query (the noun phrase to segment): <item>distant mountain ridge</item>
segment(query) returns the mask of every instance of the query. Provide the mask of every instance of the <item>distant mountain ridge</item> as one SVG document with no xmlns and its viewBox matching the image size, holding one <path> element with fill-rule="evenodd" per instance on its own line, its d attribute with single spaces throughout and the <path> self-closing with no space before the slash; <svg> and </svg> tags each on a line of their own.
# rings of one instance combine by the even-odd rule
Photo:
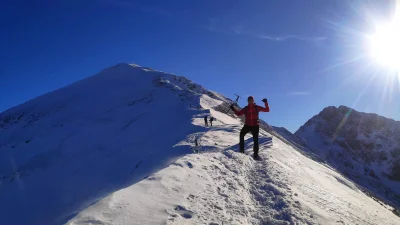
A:
<svg viewBox="0 0 400 225">
<path fill-rule="evenodd" d="M 324 109 L 317 115 L 313 117 L 294 133 L 300 143 L 335 167 L 337 169 L 359 183 L 377 191 L 382 196 L 393 201 L 400 207 L 400 122 L 380 116 L 376 114 L 359 112 L 346 106 L 338 106 L 340 107 L 329 106 Z"/>
</svg>

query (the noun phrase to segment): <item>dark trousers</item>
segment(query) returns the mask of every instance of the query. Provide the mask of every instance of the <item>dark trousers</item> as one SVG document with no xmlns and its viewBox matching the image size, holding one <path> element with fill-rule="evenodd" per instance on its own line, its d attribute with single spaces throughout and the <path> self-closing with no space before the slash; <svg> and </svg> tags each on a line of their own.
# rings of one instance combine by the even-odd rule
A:
<svg viewBox="0 0 400 225">
<path fill-rule="evenodd" d="M 254 154 L 258 154 L 259 148 L 258 140 L 259 132 L 259 126 L 249 126 L 245 125 L 242 129 L 240 133 L 240 151 L 243 152 L 244 152 L 244 138 L 247 133 L 251 132 L 251 133 L 253 136 L 254 148 L 253 146 Z"/>
</svg>

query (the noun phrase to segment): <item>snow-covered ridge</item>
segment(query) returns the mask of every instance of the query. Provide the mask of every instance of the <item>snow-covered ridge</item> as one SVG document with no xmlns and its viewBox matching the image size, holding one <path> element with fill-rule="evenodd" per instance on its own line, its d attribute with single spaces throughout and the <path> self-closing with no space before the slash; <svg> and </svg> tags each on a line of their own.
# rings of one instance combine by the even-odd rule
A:
<svg viewBox="0 0 400 225">
<path fill-rule="evenodd" d="M 370 113 L 362 113 L 345 106 L 334 107 L 334 105 L 326 108 L 303 125 L 295 134 L 304 145 L 327 161 L 336 168 L 358 183 L 371 189 L 379 196 L 400 206 L 400 122 Z"/>
<path fill-rule="evenodd" d="M 202 94 L 176 88 L 176 84 L 183 85 L 177 82 L 173 85 L 158 85 L 159 77 L 168 77 L 167 73 L 122 63 L 103 70 L 95 75 L 21 104 L 0 114 L 0 218 L 5 218 L 5 224 L 58 224 L 63 221 L 75 211 L 100 198 L 105 194 L 132 184 L 165 167 L 178 158 L 191 151 L 189 144 L 176 146 L 185 136 L 203 130 L 191 124 L 192 119 L 197 113 L 189 108 L 189 105 L 199 105 Z M 39 220 L 46 215 L 47 221 Z M 19 212 L 25 216 L 18 216 Z"/>
<path fill-rule="evenodd" d="M 186 91 L 189 91 L 195 94 L 206 94 L 217 99 L 227 101 L 231 101 L 231 100 L 215 92 L 206 89 L 200 85 L 193 82 L 185 77 L 159 71 L 146 67 L 142 67 L 136 64 L 120 63 L 103 70 L 98 74 L 72 84 L 28 101 L 22 104 L 0 113 L 0 131 L 7 129 L 16 124 L 22 124 L 26 126 L 48 115 L 63 109 L 66 106 L 59 103 L 51 98 L 57 95 L 69 103 L 77 100 L 82 93 L 68 93 L 71 87 L 82 84 L 83 85 L 92 83 L 101 84 L 104 88 L 104 92 L 115 87 L 110 86 L 106 87 L 108 85 L 107 80 L 117 80 L 121 78 L 128 79 L 132 82 L 136 79 L 143 79 L 148 78 L 153 79 L 153 82 L 168 83 L 173 88 Z M 43 106 L 40 102 L 44 101 L 43 98 L 50 102 L 49 107 Z"/>
<path fill-rule="evenodd" d="M 215 116 L 227 111 L 232 101 L 215 92 L 210 91 L 186 78 L 140 66 L 121 63 L 105 69 L 97 74 L 67 86 L 43 95 L 0 113 L 0 203 L 0 218 L 6 218 L 6 224 L 44 224 L 39 218 L 48 215 L 46 223 L 51 224 L 63 221 L 75 211 L 92 203 L 104 195 L 139 181 L 144 177 L 165 167 L 178 158 L 193 151 L 194 141 L 182 141 L 186 136 L 202 132 L 204 128 L 192 124 L 192 120 L 210 114 L 210 107 L 216 107 Z M 221 119 L 214 123 L 237 123 L 241 120 L 235 118 L 229 119 Z M 24 216 L 18 218 L 17 213 L 22 211 Z M 48 203 L 40 206 L 43 201 Z M 23 202 L 29 202 L 29 207 Z"/>
<path fill-rule="evenodd" d="M 1 127 L 0 134 L 0 224 L 14 225 L 27 224 L 135 224 L 167 224 L 171 225 L 194 224 L 220 225 L 249 224 L 400 224 L 390 207 L 375 201 L 366 195 L 350 180 L 326 166 L 307 158 L 293 148 L 288 134 L 282 130 L 281 136 L 264 128 L 260 130 L 260 154 L 264 161 L 253 161 L 252 156 L 252 139 L 248 134 L 245 144 L 246 154 L 238 154 L 238 136 L 244 123 L 227 108 L 233 101 L 215 92 L 210 91 L 186 78 L 144 67 L 122 63 L 103 70 L 98 74 L 29 101 L 0 114 Z M 212 115 L 216 120 L 211 127 L 204 127 L 204 117 Z"/>
<path fill-rule="evenodd" d="M 184 224 L 193 225 L 197 224 L 218 225 L 227 224 L 232 225 L 297 224 L 400 224 L 398 218 L 390 211 L 390 207 L 384 206 L 365 195 L 354 183 L 335 171 L 306 157 L 279 139 L 271 139 L 270 132 L 260 131 L 260 154 L 265 160 L 256 162 L 251 158 L 252 146 L 251 137 L 246 142 L 246 154 L 237 153 L 237 138 L 242 125 L 234 118 L 210 108 L 210 112 L 221 122 L 204 132 L 191 135 L 184 142 L 190 142 L 195 138 L 200 145 L 194 147 L 199 153 L 186 155 L 163 170 L 150 176 L 138 183 L 109 195 L 81 212 L 67 223 L 73 225 L 92 223 L 97 224 L 158 224 L 179 225 Z M 203 95 L 201 102 L 203 109 L 221 102 Z M 202 126 L 203 122 L 201 117 L 193 121 L 195 125 Z"/>
</svg>

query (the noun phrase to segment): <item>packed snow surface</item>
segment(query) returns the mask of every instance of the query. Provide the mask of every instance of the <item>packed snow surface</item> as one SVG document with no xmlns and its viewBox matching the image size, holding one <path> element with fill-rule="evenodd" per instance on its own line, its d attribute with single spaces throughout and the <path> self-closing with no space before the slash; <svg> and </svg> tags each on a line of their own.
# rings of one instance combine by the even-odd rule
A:
<svg viewBox="0 0 400 225">
<path fill-rule="evenodd" d="M 220 122 L 196 136 L 201 146 L 192 148 L 200 152 L 187 155 L 174 162 L 167 168 L 151 175 L 137 184 L 116 192 L 84 210 L 68 223 L 73 224 L 86 224 L 90 222 L 97 224 L 166 224 L 174 225 L 193 224 L 223 225 L 221 224 L 400 224 L 399 218 L 386 208 L 360 191 L 352 182 L 333 170 L 310 159 L 276 138 L 272 138 L 267 132 L 262 131 L 260 138 L 260 154 L 263 160 L 258 161 L 252 160 L 252 140 L 249 135 L 246 144 L 246 154 L 237 153 L 237 140 L 242 125 L 235 119 L 210 109 L 210 113 Z M 202 96 L 201 103 L 204 108 L 216 104 L 207 96 Z M 197 126 L 203 126 L 203 114 L 199 114 L 192 122 Z"/>
</svg>

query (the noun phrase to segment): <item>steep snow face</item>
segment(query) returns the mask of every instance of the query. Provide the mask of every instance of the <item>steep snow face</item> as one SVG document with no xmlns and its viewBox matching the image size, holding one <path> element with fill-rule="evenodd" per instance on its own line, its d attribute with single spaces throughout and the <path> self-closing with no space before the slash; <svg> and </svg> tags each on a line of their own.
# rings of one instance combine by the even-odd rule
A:
<svg viewBox="0 0 400 225">
<path fill-rule="evenodd" d="M 200 105 L 201 94 L 206 91 L 199 86 L 194 90 L 186 89 L 189 80 L 179 80 L 177 76 L 130 64 L 119 64 L 102 71 L 96 75 L 27 102 L 0 114 L 0 217 L 3 224 L 57 224 L 64 223 L 77 212 L 110 193 L 138 182 L 146 176 L 164 168 L 177 159 L 191 151 L 188 144 L 181 142 L 187 135 L 203 131 L 203 127 L 195 126 L 191 123 L 199 112 L 206 114 L 210 112 L 202 107 L 198 110 L 190 109 L 190 105 Z"/>
<path fill-rule="evenodd" d="M 200 102 L 203 108 L 208 108 L 217 121 L 212 127 L 187 137 L 182 143 L 190 144 L 197 153 L 187 155 L 179 159 L 166 168 L 133 185 L 109 195 L 81 212 L 67 223 L 72 225 L 89 224 L 127 224 L 140 225 L 144 224 L 193 225 L 202 224 L 217 225 L 309 224 L 366 224 L 393 225 L 400 224 L 400 220 L 391 212 L 389 207 L 374 200 L 362 192 L 354 183 L 333 170 L 306 157 L 284 142 L 261 130 L 260 135 L 260 154 L 263 161 L 254 161 L 251 156 L 252 152 L 252 137 L 246 135 L 246 154 L 237 153 L 239 132 L 242 126 L 241 120 L 213 110 L 221 101 L 202 95 Z M 203 112 L 199 111 L 192 123 L 197 126 L 204 126 Z"/>
<path fill-rule="evenodd" d="M 387 201 L 392 201 L 400 207 L 400 122 L 389 119 L 373 114 L 362 113 L 341 105 L 339 108 L 333 107 L 327 107 L 319 114 L 315 116 L 299 129 L 295 134 L 302 139 L 304 144 L 311 150 L 327 161 L 336 168 L 360 184 L 372 190 L 380 197 L 386 198 Z"/>
</svg>

